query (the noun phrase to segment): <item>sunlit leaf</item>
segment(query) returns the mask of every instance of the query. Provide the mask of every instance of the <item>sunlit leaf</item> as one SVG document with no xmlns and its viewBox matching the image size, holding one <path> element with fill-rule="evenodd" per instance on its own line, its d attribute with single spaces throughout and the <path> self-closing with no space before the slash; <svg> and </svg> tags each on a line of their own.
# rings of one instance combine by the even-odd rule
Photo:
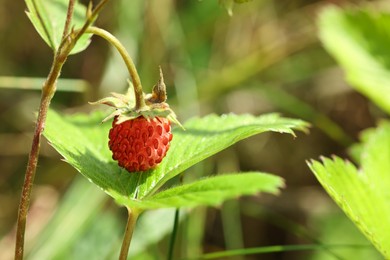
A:
<svg viewBox="0 0 390 260">
<path fill-rule="evenodd" d="M 390 210 L 389 206 L 390 198 L 390 122 L 383 122 L 376 130 L 370 130 L 370 134 L 365 136 L 366 139 L 359 149 L 361 166 L 359 170 L 351 163 L 334 156 L 334 159 L 323 158 L 322 163 L 315 161 L 310 162 L 309 166 L 319 181 L 329 194 L 363 233 L 387 259 L 390 258 Z"/>
<path fill-rule="evenodd" d="M 206 178 L 190 184 L 183 185 L 163 191 L 145 199 L 141 202 L 134 205 L 139 208 L 149 209 L 150 208 L 183 207 L 193 207 L 203 205 L 213 206 L 221 204 L 225 200 L 244 195 L 251 195 L 260 192 L 266 192 L 275 194 L 283 185 L 283 180 L 279 177 L 268 174 L 260 173 L 241 173 L 239 174 L 227 174 L 219 176 Z"/>
<path fill-rule="evenodd" d="M 390 14 L 377 12 L 372 10 L 360 10 L 356 8 L 346 9 L 341 9 L 332 7 L 325 10 L 321 15 L 319 21 L 320 37 L 326 48 L 336 59 L 341 66 L 345 69 L 348 82 L 358 91 L 367 96 L 381 108 L 390 114 L 390 54 L 389 50 L 390 42 Z"/>
<path fill-rule="evenodd" d="M 28 9 L 27 14 L 31 22 L 40 35 L 53 51 L 57 50 L 61 42 L 63 32 L 66 18 L 69 1 L 67 0 L 25 0 Z M 86 7 L 76 1 L 72 21 L 72 27 L 79 30 L 86 20 Z M 84 34 L 78 41 L 71 52 L 73 54 L 80 52 L 87 48 L 90 42 L 91 34 Z"/>
<path fill-rule="evenodd" d="M 125 205 L 130 204 L 132 200 L 136 201 L 152 195 L 166 182 L 193 165 L 247 137 L 267 131 L 294 134 L 293 129 L 300 130 L 306 130 L 307 124 L 300 120 L 284 118 L 276 114 L 269 114 L 258 117 L 247 115 L 226 115 L 222 116 L 210 115 L 203 118 L 195 118 L 188 121 L 184 124 L 186 132 L 179 128 L 173 130 L 173 138 L 170 149 L 161 164 L 155 169 L 140 173 L 129 173 L 118 166 L 116 162 L 112 160 L 111 153 L 107 147 L 108 139 L 108 132 L 111 124 L 99 124 L 104 116 L 101 112 L 89 115 L 61 116 L 51 110 L 48 115 L 46 128 L 44 134 L 56 150 L 64 157 L 66 161 L 74 167 L 82 174 L 104 190 L 121 204 Z"/>
</svg>

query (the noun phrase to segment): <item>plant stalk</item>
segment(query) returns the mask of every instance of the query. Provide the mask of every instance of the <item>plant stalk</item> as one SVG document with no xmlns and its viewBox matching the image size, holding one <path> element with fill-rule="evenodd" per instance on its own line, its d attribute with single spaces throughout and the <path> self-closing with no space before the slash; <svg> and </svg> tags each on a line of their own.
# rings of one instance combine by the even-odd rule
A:
<svg viewBox="0 0 390 260">
<path fill-rule="evenodd" d="M 135 106 L 135 110 L 138 111 L 142 110 L 146 106 L 143 94 L 143 91 L 140 78 L 136 69 L 136 67 L 133 61 L 125 48 L 117 38 L 107 31 L 103 29 L 92 26 L 86 30 L 86 33 L 91 33 L 99 36 L 106 40 L 116 48 L 120 54 L 125 63 L 133 82 L 136 102 Z"/>
<path fill-rule="evenodd" d="M 74 9 L 75 0 L 69 0 L 69 4 L 63 33 L 62 41 L 58 49 L 55 53 L 52 65 L 48 76 L 42 87 L 42 91 L 38 114 L 31 147 L 28 160 L 19 206 L 16 235 L 15 250 L 15 260 L 22 260 L 24 253 L 24 246 L 26 223 L 27 215 L 30 203 L 32 187 L 34 182 L 39 155 L 41 137 L 44 130 L 48 110 L 52 99 L 56 90 L 57 80 L 60 75 L 62 67 L 71 51 L 77 41 L 85 31 L 96 18 L 103 6 L 108 0 L 102 0 L 97 6 L 88 18 L 83 27 L 77 34 L 73 34 L 73 31 L 69 33 L 71 21 Z"/>
<path fill-rule="evenodd" d="M 42 88 L 42 92 L 40 105 L 31 148 L 28 161 L 19 207 L 16 236 L 15 259 L 19 260 L 23 259 L 24 249 L 24 243 L 26 220 L 31 197 L 31 192 L 35 176 L 39 153 L 41 136 L 44 129 L 48 110 L 51 100 L 56 90 L 57 80 L 60 74 L 62 67 L 67 58 L 59 57 L 56 54 L 50 72 Z"/>
<path fill-rule="evenodd" d="M 69 33 L 70 28 L 72 20 L 73 12 L 74 12 L 75 0 L 70 0 L 69 3 L 67 13 L 66 19 L 63 32 L 62 39 L 66 39 L 65 38 Z"/>
<path fill-rule="evenodd" d="M 128 216 L 127 223 L 125 231 L 119 258 L 119 260 L 126 260 L 127 258 L 130 245 L 132 237 L 136 222 L 141 212 L 136 209 L 127 208 L 128 210 Z"/>
<path fill-rule="evenodd" d="M 175 214 L 174 219 L 173 228 L 170 240 L 169 247 L 168 255 L 167 259 L 170 260 L 174 259 L 173 258 L 173 256 L 175 245 L 178 229 L 179 223 L 179 219 L 180 209 L 178 208 L 175 209 Z"/>
</svg>

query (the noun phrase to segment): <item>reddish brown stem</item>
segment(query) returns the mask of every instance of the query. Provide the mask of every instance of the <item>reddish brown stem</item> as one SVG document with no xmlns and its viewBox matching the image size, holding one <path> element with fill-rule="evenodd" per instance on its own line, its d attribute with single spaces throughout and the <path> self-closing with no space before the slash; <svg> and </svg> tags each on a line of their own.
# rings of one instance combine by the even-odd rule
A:
<svg viewBox="0 0 390 260">
<path fill-rule="evenodd" d="M 61 69 L 65 59 L 61 59 L 55 58 L 50 72 L 46 81 L 43 86 L 40 106 L 30 153 L 23 186 L 22 190 L 21 199 L 19 206 L 19 211 L 17 223 L 16 243 L 15 254 L 15 260 L 23 259 L 24 249 L 24 241 L 26 222 L 27 214 L 30 202 L 31 192 L 36 170 L 39 155 L 40 145 L 40 141 L 43 130 L 44 130 L 47 113 L 50 103 L 56 89 L 56 81 L 60 74 Z M 63 60 L 63 62 L 58 62 L 58 60 Z"/>
<path fill-rule="evenodd" d="M 72 17 L 74 10 L 75 2 L 74 0 L 70 0 L 69 3 L 67 13 L 67 15 L 64 27 L 62 38 L 63 40 L 69 33 L 70 27 L 71 25 Z"/>
<path fill-rule="evenodd" d="M 109 0 L 101 0 L 90 16 L 87 19 L 82 29 L 75 35 L 72 32 L 69 34 L 71 19 L 74 8 L 75 0 L 69 0 L 69 4 L 68 11 L 63 34 L 62 42 L 55 55 L 50 72 L 42 88 L 42 93 L 37 120 L 27 166 L 19 207 L 16 236 L 15 253 L 15 260 L 22 260 L 24 253 L 24 243 L 26 224 L 27 215 L 30 203 L 32 187 L 34 181 L 39 154 L 41 136 L 43 132 L 45 125 L 48 108 L 56 90 L 57 79 L 59 78 L 63 64 L 64 64 L 70 52 L 77 41 L 85 31 L 93 22 L 104 5 Z"/>
</svg>

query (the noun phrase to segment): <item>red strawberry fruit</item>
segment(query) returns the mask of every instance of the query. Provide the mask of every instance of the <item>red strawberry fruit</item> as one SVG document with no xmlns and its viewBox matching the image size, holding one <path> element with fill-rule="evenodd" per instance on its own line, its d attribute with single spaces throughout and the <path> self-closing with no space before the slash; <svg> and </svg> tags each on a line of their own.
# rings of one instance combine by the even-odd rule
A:
<svg viewBox="0 0 390 260">
<path fill-rule="evenodd" d="M 127 95 L 112 93 L 113 96 L 105 98 L 90 104 L 104 104 L 115 108 L 115 111 L 103 120 L 104 122 L 112 118 L 114 118 L 109 134 L 109 148 L 112 152 L 112 158 L 118 162 L 119 166 L 124 168 L 130 172 L 144 171 L 155 168 L 164 158 L 169 148 L 172 137 L 170 121 L 172 121 L 181 126 L 174 113 L 166 102 L 166 87 L 164 83 L 161 68 L 160 69 L 160 79 L 153 89 L 151 94 L 145 95 L 140 84 L 134 86 L 135 101 L 131 96 L 132 91 L 128 91 Z M 133 86 L 131 84 L 128 90 L 132 90 Z"/>
<path fill-rule="evenodd" d="M 109 147 L 113 154 L 113 159 L 118 161 L 119 166 L 126 168 L 129 172 L 140 171 L 145 171 L 153 168 L 162 161 L 168 151 L 172 137 L 170 122 L 167 118 L 157 117 L 148 120 L 142 116 L 117 124 L 117 118 L 114 119 L 109 135 Z"/>
</svg>

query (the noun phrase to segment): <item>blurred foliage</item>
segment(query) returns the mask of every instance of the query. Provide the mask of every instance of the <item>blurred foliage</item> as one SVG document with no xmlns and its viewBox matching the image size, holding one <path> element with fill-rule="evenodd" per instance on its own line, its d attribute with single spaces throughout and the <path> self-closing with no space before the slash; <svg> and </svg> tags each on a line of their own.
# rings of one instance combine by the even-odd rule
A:
<svg viewBox="0 0 390 260">
<path fill-rule="evenodd" d="M 368 243 L 328 197 L 305 165 L 305 159 L 332 154 L 346 157 L 346 146 L 355 140 L 361 130 L 373 126 L 383 114 L 364 97 L 348 86 L 341 71 L 317 40 L 316 19 L 320 11 L 329 4 L 346 5 L 364 5 L 374 9 L 389 10 L 387 1 L 316 1 L 300 0 L 284 1 L 256 0 L 234 5 L 232 17 L 217 0 L 191 1 L 159 0 L 151 1 L 137 0 L 129 1 L 110 1 L 98 21 L 98 25 L 109 30 L 123 42 L 136 62 L 145 90 L 154 85 L 158 78 L 158 65 L 162 66 L 168 88 L 168 100 L 183 122 L 190 117 L 212 113 L 248 113 L 259 115 L 268 112 L 277 112 L 307 120 L 314 125 L 309 135 L 299 134 L 298 139 L 270 134 L 253 137 L 237 144 L 203 163 L 186 170 L 184 182 L 215 172 L 260 171 L 276 173 L 286 180 L 287 186 L 278 197 L 252 197 L 230 202 L 218 209 L 183 210 L 180 223 L 175 258 L 198 255 L 204 252 L 213 252 L 240 247 L 258 247 L 272 245 L 290 245 L 335 243 L 339 244 Z M 13 254 L 13 230 L 24 172 L 31 140 L 34 119 L 40 96 L 35 78 L 45 78 L 50 68 L 52 53 L 33 28 L 24 12 L 26 8 L 22 1 L 0 1 L 0 148 L 0 209 L 0 259 L 11 259 Z M 87 253 L 99 247 L 96 257 L 116 259 L 125 221 L 125 209 L 119 209 L 98 190 L 92 192 L 91 184 L 86 182 L 81 187 L 74 169 L 60 161 L 60 156 L 43 141 L 42 149 L 28 222 L 27 243 L 31 256 L 43 249 L 35 242 L 53 239 L 61 227 L 75 234 L 68 234 L 67 248 L 59 253 L 63 259 L 84 259 Z M 126 87 L 127 71 L 118 54 L 99 38 L 93 36 L 91 45 L 84 52 L 70 57 L 62 73 L 62 79 L 84 80 L 73 84 L 86 87 L 64 87 L 65 92 L 59 87 L 51 107 L 67 112 L 90 111 L 87 101 L 95 100 L 113 91 L 122 93 Z M 166 257 L 172 218 L 156 215 L 149 222 L 146 215 L 142 226 L 155 226 L 155 236 L 133 238 L 143 242 L 144 251 L 139 253 L 139 259 L 153 259 Z M 351 259 L 349 254 L 328 249 L 297 252 L 283 252 L 261 255 L 261 259 Z M 75 216 L 84 216 L 83 221 L 72 223 L 71 218 L 59 215 L 68 206 Z M 73 196 L 93 201 L 96 207 L 76 207 L 78 199 L 67 200 Z M 369 246 L 365 250 L 366 259 L 377 259 L 378 255 L 373 247 Z M 240 238 L 232 238 L 234 232 L 241 232 Z M 54 225 L 56 220 L 67 225 Z M 244 259 L 260 259 L 254 255 Z"/>
<path fill-rule="evenodd" d="M 355 89 L 371 99 L 375 104 L 386 112 L 390 114 L 390 93 L 389 89 L 390 79 L 390 55 L 388 55 L 388 47 L 390 43 L 390 14 L 388 13 L 362 9 L 358 10 L 352 8 L 343 10 L 338 8 L 328 8 L 322 14 L 319 22 L 320 36 L 327 49 L 337 60 L 346 72 L 348 80 Z"/>
<path fill-rule="evenodd" d="M 322 158 L 322 163 L 312 161 L 308 164 L 317 178 L 329 194 L 366 237 L 370 240 L 386 259 L 390 258 L 389 227 L 390 212 L 388 212 L 389 190 L 390 183 L 388 176 L 390 169 L 390 123 L 384 119 L 377 127 L 366 130 L 362 135 L 362 144 L 356 144 L 350 148 L 353 158 L 359 162 L 359 169 L 351 163 L 334 156 L 332 159 Z M 389 60 L 390 56 L 386 50 L 389 40 L 390 15 L 385 12 L 379 12 L 371 9 L 339 8 L 331 7 L 323 11 L 319 20 L 319 26 L 321 38 L 329 52 L 335 57 L 347 73 L 347 77 L 352 86 L 369 98 L 379 107 L 389 114 L 390 110 L 389 93 L 389 85 L 390 77 Z"/>
</svg>

